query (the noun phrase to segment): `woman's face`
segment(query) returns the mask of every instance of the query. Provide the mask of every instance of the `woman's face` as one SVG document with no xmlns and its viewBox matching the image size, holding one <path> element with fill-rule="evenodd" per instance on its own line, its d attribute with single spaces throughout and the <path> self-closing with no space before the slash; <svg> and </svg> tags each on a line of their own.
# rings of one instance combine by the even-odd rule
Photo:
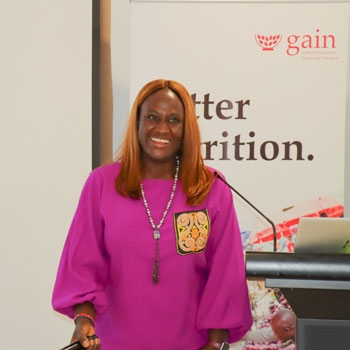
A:
<svg viewBox="0 0 350 350">
<path fill-rule="evenodd" d="M 138 130 L 138 136 L 141 147 L 142 158 L 144 162 L 173 162 L 181 147 L 184 133 L 184 108 L 182 103 L 178 96 L 171 90 L 166 88 L 157 91 L 146 99 L 142 104 L 140 108 L 140 112 Z"/>
</svg>

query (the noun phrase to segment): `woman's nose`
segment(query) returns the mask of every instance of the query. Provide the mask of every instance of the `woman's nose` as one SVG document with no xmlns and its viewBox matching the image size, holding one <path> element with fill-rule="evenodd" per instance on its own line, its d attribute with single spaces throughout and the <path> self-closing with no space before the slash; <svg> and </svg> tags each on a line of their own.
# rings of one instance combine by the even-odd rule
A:
<svg viewBox="0 0 350 350">
<path fill-rule="evenodd" d="M 170 129 L 166 119 L 164 118 L 160 118 L 157 124 L 156 130 L 157 129 L 158 131 L 167 132 L 170 130 Z"/>
</svg>

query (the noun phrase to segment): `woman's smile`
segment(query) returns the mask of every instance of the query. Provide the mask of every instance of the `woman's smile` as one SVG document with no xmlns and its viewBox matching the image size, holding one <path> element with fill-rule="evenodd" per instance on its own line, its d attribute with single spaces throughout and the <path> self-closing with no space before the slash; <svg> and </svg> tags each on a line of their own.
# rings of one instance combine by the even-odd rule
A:
<svg viewBox="0 0 350 350">
<path fill-rule="evenodd" d="M 157 138 L 153 137 L 152 136 L 151 141 L 155 143 L 159 143 L 163 145 L 165 145 L 169 144 L 170 141 L 167 139 Z"/>
</svg>

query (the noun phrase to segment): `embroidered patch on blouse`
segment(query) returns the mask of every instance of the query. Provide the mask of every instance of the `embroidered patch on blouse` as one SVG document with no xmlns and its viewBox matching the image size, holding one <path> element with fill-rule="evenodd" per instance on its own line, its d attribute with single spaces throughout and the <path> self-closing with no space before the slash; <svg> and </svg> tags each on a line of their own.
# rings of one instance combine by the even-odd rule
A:
<svg viewBox="0 0 350 350">
<path fill-rule="evenodd" d="M 177 244 L 177 252 L 181 255 L 185 255 L 191 253 L 200 253 L 205 249 L 209 234 L 210 224 L 209 216 L 207 210 L 203 209 L 197 211 L 185 212 L 173 214 L 175 226 L 176 240 Z"/>
</svg>

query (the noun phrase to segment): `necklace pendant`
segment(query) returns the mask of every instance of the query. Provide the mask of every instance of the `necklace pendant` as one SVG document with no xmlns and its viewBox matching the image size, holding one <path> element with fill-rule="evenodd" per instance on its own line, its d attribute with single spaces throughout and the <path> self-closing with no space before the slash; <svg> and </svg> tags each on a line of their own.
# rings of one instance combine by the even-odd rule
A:
<svg viewBox="0 0 350 350">
<path fill-rule="evenodd" d="M 152 280 L 153 284 L 158 284 L 159 282 L 159 259 L 156 258 L 154 262 L 153 271 Z"/>
<path fill-rule="evenodd" d="M 155 229 L 157 230 L 154 230 L 154 239 L 157 240 L 160 238 L 160 234 L 159 230 Z"/>
</svg>

